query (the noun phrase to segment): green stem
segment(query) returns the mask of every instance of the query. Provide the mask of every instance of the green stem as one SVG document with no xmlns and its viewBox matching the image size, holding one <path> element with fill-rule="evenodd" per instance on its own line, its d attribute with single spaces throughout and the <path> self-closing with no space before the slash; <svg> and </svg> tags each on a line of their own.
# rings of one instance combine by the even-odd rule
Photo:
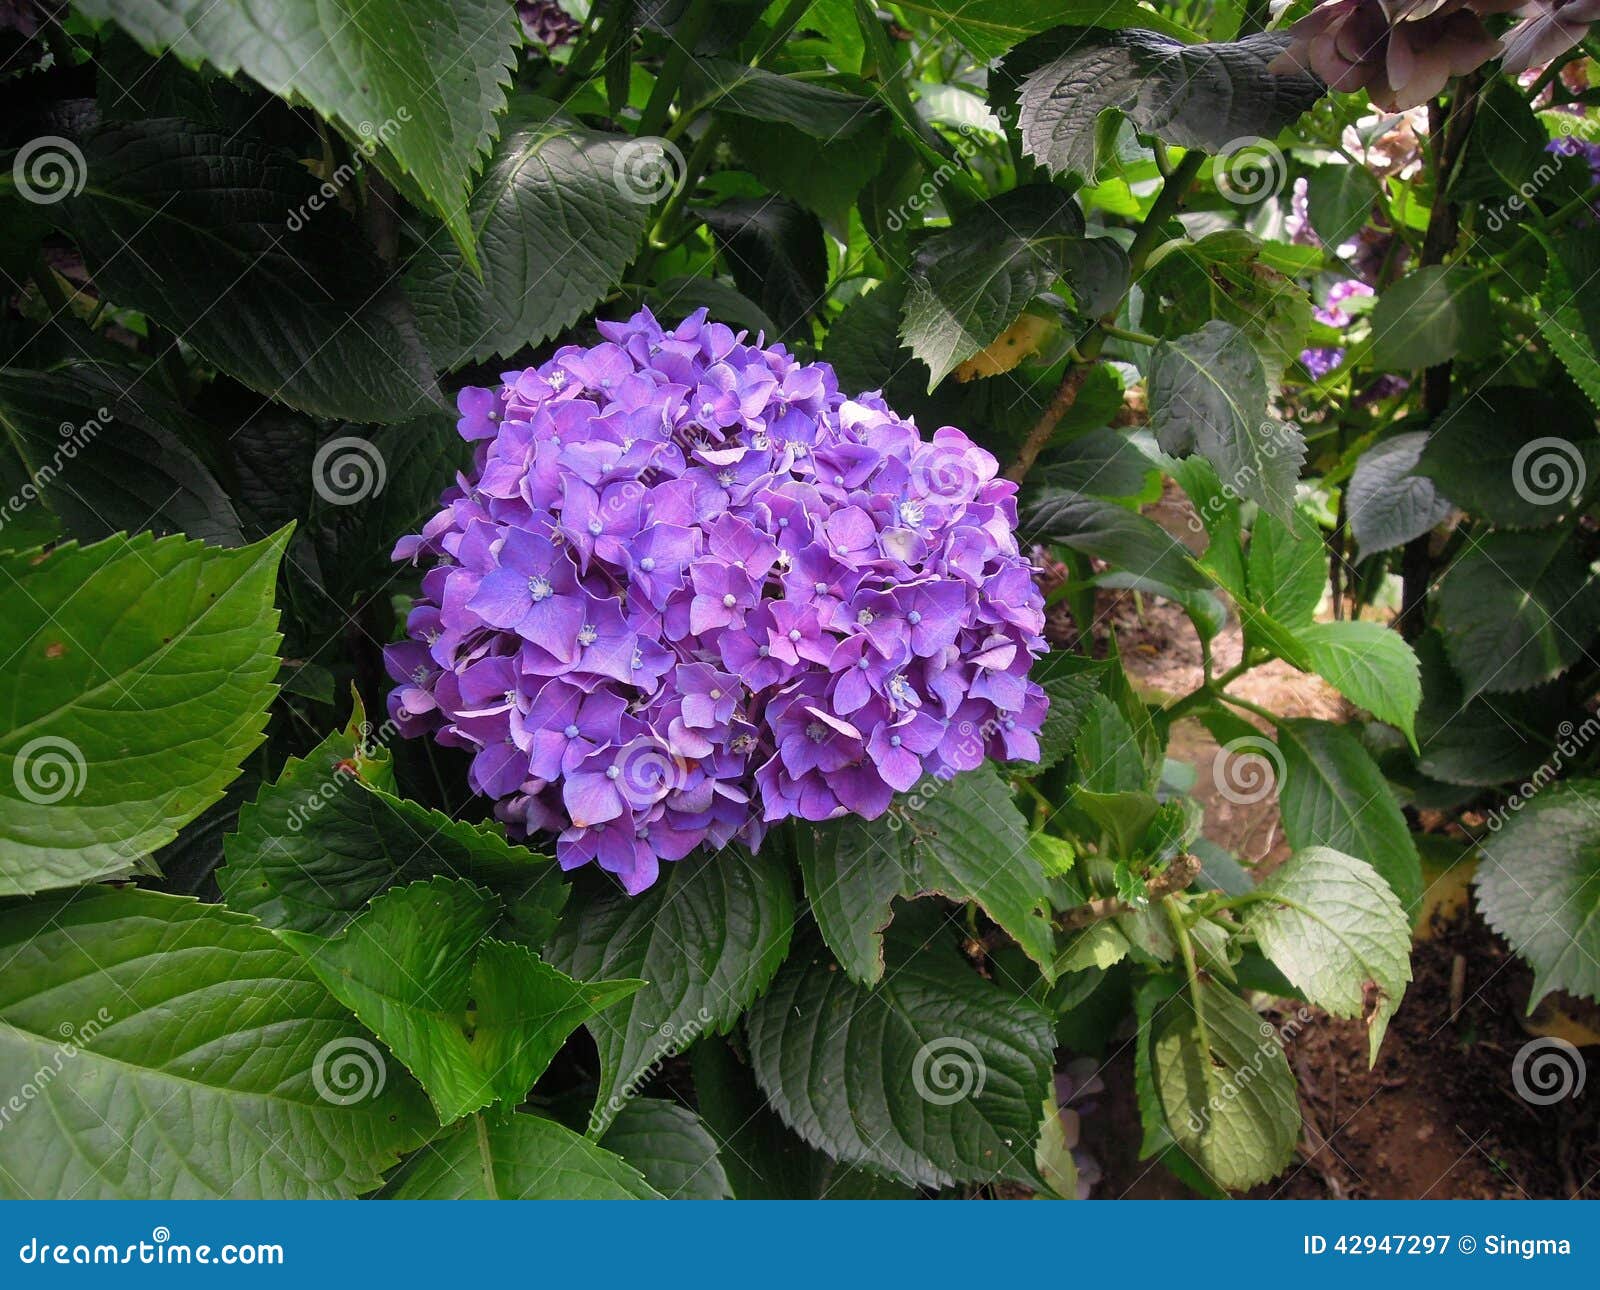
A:
<svg viewBox="0 0 1600 1290">
<path fill-rule="evenodd" d="M 751 66 L 757 66 L 761 64 L 784 45 L 797 27 L 813 0 L 791 0 L 790 4 L 779 17 L 773 29 L 773 37 L 757 56 L 751 60 Z"/>
<path fill-rule="evenodd" d="M 1202 1046 L 1201 1064 L 1208 1097 L 1214 1097 L 1216 1093 L 1215 1080 L 1204 1002 L 1200 987 L 1199 971 L 1192 941 L 1181 911 L 1172 900 L 1162 902 L 1183 958 L 1195 1017 L 1196 1029 Z"/>
<path fill-rule="evenodd" d="M 1128 250 L 1131 281 L 1137 281 L 1151 252 L 1159 245 L 1163 235 L 1163 226 L 1177 211 L 1192 182 L 1206 159 L 1206 153 L 1191 149 L 1173 169 L 1163 186 Z"/>
<path fill-rule="evenodd" d="M 1153 346 L 1159 343 L 1157 337 L 1142 332 L 1122 328 L 1106 322 L 1101 321 L 1099 325 L 1100 330 L 1109 338 L 1122 340 L 1132 343 L 1145 346 Z"/>
<path fill-rule="evenodd" d="M 1266 708 L 1250 701 L 1224 692 L 1219 692 L 1217 697 L 1229 704 L 1250 712 L 1266 720 L 1276 728 L 1282 719 Z"/>
<path fill-rule="evenodd" d="M 641 117 L 636 137 L 655 137 L 661 134 L 692 51 L 696 47 L 715 13 L 714 0 L 692 0 L 688 13 L 673 40 Z"/>
<path fill-rule="evenodd" d="M 1163 714 L 1169 723 L 1187 715 L 1196 708 L 1204 706 L 1226 696 L 1222 692 L 1226 686 L 1252 668 L 1254 664 L 1245 659 L 1234 667 L 1207 682 L 1174 704 L 1164 709 Z"/>
</svg>

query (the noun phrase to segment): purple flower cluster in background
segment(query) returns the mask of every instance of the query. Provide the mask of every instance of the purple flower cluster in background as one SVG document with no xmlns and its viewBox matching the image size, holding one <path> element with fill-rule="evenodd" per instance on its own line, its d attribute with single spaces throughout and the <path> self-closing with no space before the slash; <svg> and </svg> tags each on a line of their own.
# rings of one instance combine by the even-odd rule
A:
<svg viewBox="0 0 1600 1290">
<path fill-rule="evenodd" d="M 923 775 L 974 769 L 987 757 L 1036 760 L 1046 698 L 1027 670 L 1044 649 L 1042 599 L 1016 543 L 1016 486 L 997 477 L 996 459 L 949 426 L 926 440 L 875 393 L 844 398 L 828 364 L 801 365 L 780 346 L 756 346 L 700 311 L 669 330 L 645 310 L 625 323 L 598 323 L 602 344 L 564 347 L 540 367 L 506 374 L 501 389 L 464 388 L 459 431 L 477 446 L 473 470 L 444 494 L 442 511 L 396 548 L 395 559 L 432 559 L 407 625 L 408 641 L 388 647 L 392 713 L 405 731 L 473 752 L 469 781 L 517 837 L 552 830 L 563 868 L 596 861 L 635 893 L 655 882 L 659 863 L 738 838 L 755 848 L 769 825 L 787 817 L 877 816 Z"/>
<path fill-rule="evenodd" d="M 1352 320 L 1351 314 L 1339 306 L 1351 297 L 1370 297 L 1375 294 L 1372 287 L 1358 279 L 1346 279 L 1335 284 L 1329 291 L 1324 305 L 1313 310 L 1316 321 L 1333 328 L 1343 329 L 1349 326 Z M 1317 347 L 1302 351 L 1300 359 L 1314 379 L 1319 379 L 1339 366 L 1345 355 L 1344 349 L 1335 347 Z"/>
</svg>

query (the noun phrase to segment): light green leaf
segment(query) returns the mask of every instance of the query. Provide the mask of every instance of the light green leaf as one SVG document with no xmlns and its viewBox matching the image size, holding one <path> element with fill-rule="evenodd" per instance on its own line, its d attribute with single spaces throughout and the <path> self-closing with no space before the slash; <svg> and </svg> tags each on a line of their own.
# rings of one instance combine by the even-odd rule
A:
<svg viewBox="0 0 1600 1290">
<path fill-rule="evenodd" d="M 1530 1012 L 1549 992 L 1560 990 L 1591 999 L 1600 999 L 1600 780 L 1575 780 L 1549 787 L 1525 802 L 1500 828 L 1491 828 L 1480 840 L 1482 858 L 1476 876 L 1479 907 L 1486 921 L 1534 967 L 1535 980 L 1528 1007 Z"/>
<path fill-rule="evenodd" d="M 1012 0 L 910 0 L 898 6 L 909 15 L 926 17 L 938 33 L 947 32 L 985 60 L 995 58 L 1028 37 L 1061 25 L 1144 28 L 1188 41 L 1196 39 L 1193 33 L 1155 9 L 1127 0 L 1039 0 L 1021 7 Z"/>
<path fill-rule="evenodd" d="M 0 948 L 8 967 L 0 980 L 0 1067 L 16 1074 L 15 1092 L 29 1072 L 52 1072 L 0 1134 L 0 1193 L 15 1198 L 348 1198 L 375 1189 L 403 1152 L 421 1144 L 432 1125 L 426 1099 L 400 1066 L 390 1061 L 293 953 L 251 920 L 214 905 L 137 890 L 105 888 L 38 900 L 0 912 Z"/>
<path fill-rule="evenodd" d="M 1369 1033 L 1369 1062 L 1374 1064 L 1390 1018 L 1398 1008 L 1410 979 L 1411 924 L 1389 885 L 1368 864 L 1323 846 L 1299 850 L 1257 888 L 1262 902 L 1249 905 L 1244 922 L 1269 960 L 1303 993 L 1307 1001 L 1338 1017 L 1361 1018 Z"/>
<path fill-rule="evenodd" d="M 661 1198 L 638 1170 L 616 1155 L 551 1120 L 530 1114 L 516 1114 L 499 1124 L 476 1115 L 447 1131 L 410 1159 L 382 1193 L 386 1200 L 608 1200 Z"/>
<path fill-rule="evenodd" d="M 484 939 L 498 916 L 497 901 L 488 893 L 458 879 L 436 878 L 387 891 L 378 897 L 333 940 L 292 932 L 280 934 L 301 952 L 325 986 L 379 1036 L 421 1082 L 445 1125 L 493 1103 L 519 1104 L 571 1031 L 643 984 L 632 980 L 578 982 L 544 963 L 524 947 Z"/>
<path fill-rule="evenodd" d="M 468 210 L 483 262 L 481 279 L 442 225 L 433 232 L 407 266 L 403 285 L 416 308 L 424 337 L 436 361 L 449 369 L 505 355 L 552 337 L 590 310 L 618 281 L 639 248 L 657 189 L 672 180 L 671 159 L 653 143 L 586 129 L 548 104 L 521 98 L 488 167 L 474 187 Z"/>
<path fill-rule="evenodd" d="M 82 0 L 76 10 L 93 21 L 114 20 L 154 55 L 170 50 L 186 64 L 206 63 L 226 75 L 242 71 L 277 95 L 304 102 L 336 121 L 382 168 L 408 176 L 447 221 L 463 249 L 470 248 L 473 230 L 464 205 L 469 182 L 497 131 L 495 116 L 504 109 L 519 37 L 515 7 L 496 0 L 409 0 L 404 9 L 367 5 L 358 0 L 278 0 L 266 9 L 243 0 L 214 0 L 200 7 L 186 0 Z"/>
<path fill-rule="evenodd" d="M 664 1057 L 681 1051 L 704 1033 L 725 1033 L 768 984 L 787 953 L 795 915 L 792 882 L 787 867 L 768 850 L 758 856 L 734 846 L 717 852 L 702 850 L 664 867 L 660 881 L 640 896 L 627 896 L 608 881 L 579 884 L 544 957 L 577 979 L 635 977 L 648 982 L 623 1005 L 588 1023 L 600 1055 L 601 1072 L 590 1132 L 603 1132 L 627 1100 L 630 1088 Z"/>
<path fill-rule="evenodd" d="M 0 556 L 0 581 L 10 608 L 0 621 L 0 656 L 8 659 L 0 694 L 8 719 L 0 741 L 0 894 L 12 895 L 124 873 L 219 798 L 245 756 L 261 741 L 278 665 L 274 582 L 287 531 L 252 546 L 223 551 L 177 537 L 117 536 L 85 548 L 66 543 L 48 554 Z"/>
<path fill-rule="evenodd" d="M 1328 583 L 1328 554 L 1318 528 L 1303 511 L 1292 511 L 1290 525 L 1269 514 L 1260 515 L 1251 531 L 1247 571 L 1250 599 L 1278 623 L 1292 630 L 1310 624 Z"/>
<path fill-rule="evenodd" d="M 1010 995 L 970 970 L 952 947 L 938 945 L 913 954 L 893 953 L 893 968 L 875 990 L 856 985 L 820 951 L 802 951 L 786 964 L 768 994 L 746 1018 L 751 1057 L 757 1080 L 784 1121 L 807 1142 L 848 1164 L 863 1165 L 913 1184 L 936 1186 L 1000 1178 L 1034 1181 L 1032 1157 L 1040 1104 L 1049 1085 L 1054 1041 L 1047 1015 L 1022 998 Z"/>
<path fill-rule="evenodd" d="M 1361 621 L 1311 623 L 1296 629 L 1294 635 L 1304 647 L 1314 670 L 1353 703 L 1401 730 L 1415 746 L 1414 720 L 1422 698 L 1417 657 L 1399 633 L 1377 623 Z"/>
<path fill-rule="evenodd" d="M 1173 1139 L 1218 1187 L 1240 1191 L 1269 1180 L 1290 1163 L 1302 1124 L 1295 1082 L 1274 1027 L 1229 990 L 1203 979 L 1198 985 L 1199 1006 L 1189 988 L 1174 996 L 1156 1015 L 1152 1026 L 1151 1057 L 1154 1088 Z"/>
</svg>

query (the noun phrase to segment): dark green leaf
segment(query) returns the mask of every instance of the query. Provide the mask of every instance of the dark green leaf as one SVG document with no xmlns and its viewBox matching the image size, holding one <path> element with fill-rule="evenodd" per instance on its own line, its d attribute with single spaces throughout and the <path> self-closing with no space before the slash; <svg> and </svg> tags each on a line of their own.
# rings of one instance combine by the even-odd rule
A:
<svg viewBox="0 0 1600 1290">
<path fill-rule="evenodd" d="M 1065 491 L 1053 491 L 1042 494 L 1028 514 L 1027 528 L 1045 538 L 1180 590 L 1207 590 L 1213 583 L 1192 564 L 1188 550 L 1159 526 L 1135 512 L 1109 502 Z"/>
<path fill-rule="evenodd" d="M 640 1171 L 652 1187 L 668 1199 L 731 1200 L 733 1193 L 719 1157 L 717 1143 L 695 1112 L 675 1103 L 655 1098 L 637 1098 L 626 1105 L 600 1140 L 600 1145 Z"/>
<path fill-rule="evenodd" d="M 515 1114 L 502 1123 L 492 1123 L 477 1115 L 443 1134 L 414 1155 L 384 1189 L 386 1200 L 463 1200 L 468 1199 L 579 1200 L 661 1199 L 643 1175 L 626 1161 L 551 1120 L 529 1114 Z"/>
<path fill-rule="evenodd" d="M 1472 349 L 1482 340 L 1489 307 L 1483 281 L 1461 266 L 1426 266 L 1416 270 L 1382 292 L 1372 312 L 1372 365 L 1379 368 L 1418 369 L 1438 365 Z"/>
<path fill-rule="evenodd" d="M 1449 500 L 1442 496 L 1431 480 L 1414 472 L 1428 438 L 1427 432 L 1412 431 L 1382 441 L 1361 454 L 1345 494 L 1347 517 L 1358 547 L 1357 560 L 1398 547 L 1427 532 L 1445 520 L 1453 509 Z"/>
<path fill-rule="evenodd" d="M 697 212 L 716 236 L 717 243 L 741 292 L 768 314 L 782 329 L 780 336 L 793 336 L 802 332 L 806 318 L 820 305 L 825 294 L 827 265 L 822 230 L 815 217 L 794 203 L 777 198 L 753 199 L 739 198 Z"/>
</svg>

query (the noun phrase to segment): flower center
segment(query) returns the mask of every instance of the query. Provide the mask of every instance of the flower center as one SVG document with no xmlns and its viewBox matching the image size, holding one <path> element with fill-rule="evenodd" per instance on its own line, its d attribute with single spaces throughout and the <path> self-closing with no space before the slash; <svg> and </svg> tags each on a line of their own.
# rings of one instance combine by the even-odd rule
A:
<svg viewBox="0 0 1600 1290">
<path fill-rule="evenodd" d="M 805 728 L 806 736 L 815 743 L 820 743 L 826 736 L 826 728 L 820 721 L 812 721 Z"/>
<path fill-rule="evenodd" d="M 563 733 L 568 740 L 577 738 L 580 733 L 580 728 L 574 723 L 569 723 L 565 728 Z"/>
<path fill-rule="evenodd" d="M 587 647 L 594 644 L 598 637 L 598 630 L 591 624 L 585 623 L 580 629 L 577 635 L 577 640 L 580 646 Z"/>
<path fill-rule="evenodd" d="M 536 603 L 540 602 L 549 597 L 553 592 L 553 587 L 549 579 L 542 575 L 533 575 L 528 581 L 528 587 L 531 599 Z"/>
</svg>

